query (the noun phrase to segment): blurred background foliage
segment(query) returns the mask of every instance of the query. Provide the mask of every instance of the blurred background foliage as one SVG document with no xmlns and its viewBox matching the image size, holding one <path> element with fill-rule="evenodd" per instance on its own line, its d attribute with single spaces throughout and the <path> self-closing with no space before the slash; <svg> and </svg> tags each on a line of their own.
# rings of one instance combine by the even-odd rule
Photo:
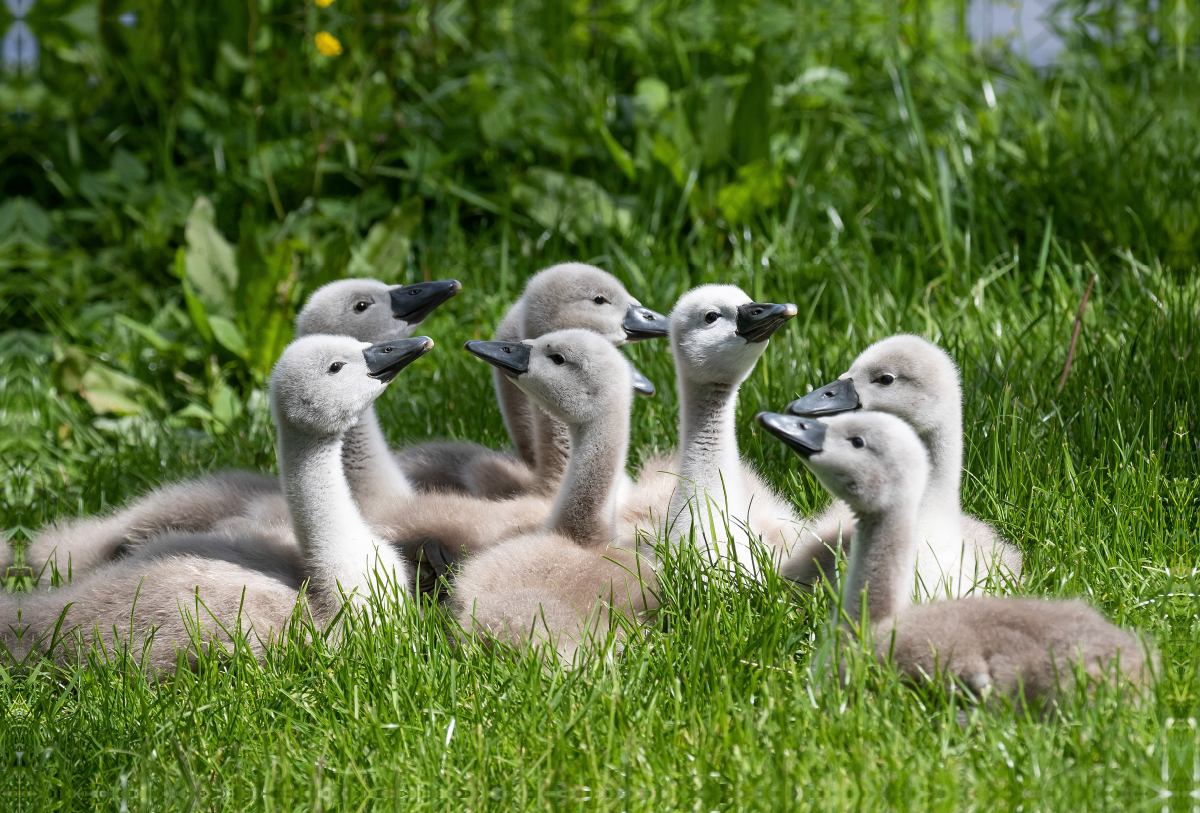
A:
<svg viewBox="0 0 1200 813">
<path fill-rule="evenodd" d="M 1084 265 L 1118 279 L 1137 257 L 1179 279 L 1195 273 L 1200 259 L 1200 83 L 1197 78 L 1200 7 L 1187 0 L 1055 5 L 1053 35 L 1065 45 L 1050 65 L 1036 66 L 999 43 L 972 41 L 966 3 L 913 0 L 905 3 L 750 0 L 570 2 L 532 0 L 421 2 L 254 0 L 199 4 L 176 0 L 15 0 L 0 11 L 5 37 L 0 106 L 0 292 L 8 449 L 35 442 L 69 449 L 74 432 L 137 433 L 138 416 L 215 436 L 261 405 L 264 381 L 303 299 L 318 285 L 348 273 L 404 283 L 454 271 L 481 333 L 530 272 L 562 259 L 592 259 L 616 271 L 650 304 L 693 278 L 688 269 L 735 266 L 758 298 L 785 276 L 792 292 L 865 268 L 887 268 L 938 295 L 973 297 L 1007 274 L 1035 304 L 1056 264 L 1081 288 Z M 49 400 L 34 410 L 31 392 L 48 384 Z"/>
</svg>

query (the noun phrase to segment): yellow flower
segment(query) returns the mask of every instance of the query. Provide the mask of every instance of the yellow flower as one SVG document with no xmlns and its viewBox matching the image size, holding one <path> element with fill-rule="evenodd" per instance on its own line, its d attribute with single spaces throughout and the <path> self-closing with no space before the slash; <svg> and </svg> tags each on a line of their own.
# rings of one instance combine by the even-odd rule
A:
<svg viewBox="0 0 1200 813">
<path fill-rule="evenodd" d="M 340 55 L 343 51 L 342 45 L 338 39 L 331 34 L 325 31 L 320 31 L 315 36 L 315 43 L 318 50 L 324 55 L 329 57 Z"/>
<path fill-rule="evenodd" d="M 316 6 L 323 8 L 330 6 L 335 0 L 315 0 Z"/>
</svg>

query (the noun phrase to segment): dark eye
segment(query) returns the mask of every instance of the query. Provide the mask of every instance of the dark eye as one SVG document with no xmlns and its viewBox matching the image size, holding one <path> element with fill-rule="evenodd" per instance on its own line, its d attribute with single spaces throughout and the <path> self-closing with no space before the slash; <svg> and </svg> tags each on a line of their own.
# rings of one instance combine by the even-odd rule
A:
<svg viewBox="0 0 1200 813">
<path fill-rule="evenodd" d="M 853 437 L 849 438 L 849 442 L 856 448 L 863 448 L 865 445 L 865 441 L 860 437 Z"/>
<path fill-rule="evenodd" d="M 329 366 L 329 372 L 333 374 L 337 374 L 343 368 L 344 364 L 343 362 L 335 362 Z"/>
<path fill-rule="evenodd" d="M 711 324 L 718 320 L 721 314 L 717 311 L 711 311 L 706 314 L 704 318 L 706 323 Z"/>
<path fill-rule="evenodd" d="M 602 295 L 596 295 L 592 300 L 595 304 L 599 305 L 608 304 L 609 300 Z"/>
<path fill-rule="evenodd" d="M 893 384 L 897 378 L 891 374 L 883 374 L 876 379 L 877 382 L 885 386 Z"/>
<path fill-rule="evenodd" d="M 358 313 L 362 313 L 369 307 L 371 303 L 364 301 L 358 301 L 354 306 L 354 310 Z"/>
<path fill-rule="evenodd" d="M 561 365 L 565 363 L 565 359 L 562 354 L 554 353 L 549 356 L 550 360 L 557 365 Z"/>
</svg>

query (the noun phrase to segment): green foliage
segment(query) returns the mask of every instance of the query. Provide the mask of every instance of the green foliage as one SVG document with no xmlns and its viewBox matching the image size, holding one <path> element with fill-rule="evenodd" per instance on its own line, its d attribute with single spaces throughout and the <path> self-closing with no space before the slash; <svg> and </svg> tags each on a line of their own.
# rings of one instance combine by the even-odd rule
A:
<svg viewBox="0 0 1200 813">
<path fill-rule="evenodd" d="M 68 673 L 0 674 L 0 798 L 18 808 L 306 807 L 699 809 L 821 807 L 1058 809 L 1162 807 L 1193 794 L 1200 688 L 1196 561 L 1200 522 L 1198 336 L 1200 232 L 1195 3 L 1130 4 L 1067 28 L 1061 64 L 1041 72 L 1001 53 L 976 54 L 954 27 L 960 8 L 940 3 L 629 2 L 580 6 L 530 0 L 373 6 L 342 0 L 325 9 L 275 0 L 212 4 L 38 0 L 27 19 L 42 44 L 40 70 L 0 82 L 0 423 L 0 529 L 18 544 L 43 523 L 115 506 L 162 482 L 225 466 L 269 470 L 275 463 L 263 384 L 300 304 L 317 285 L 349 273 L 402 282 L 456 277 L 465 289 L 424 324 L 439 349 L 405 371 L 379 409 L 393 443 L 441 435 L 503 446 L 507 440 L 481 363 L 454 348 L 487 335 L 528 274 L 557 260 L 586 259 L 614 271 L 645 304 L 662 311 L 693 284 L 734 281 L 757 299 L 797 302 L 802 316 L 777 337 L 741 394 L 741 449 L 806 512 L 824 503 L 819 487 L 748 419 L 838 375 L 867 343 L 902 329 L 935 338 L 959 360 L 965 385 L 966 505 L 1023 547 L 1030 594 L 1083 595 L 1123 624 L 1145 628 L 1159 644 L 1163 677 L 1143 710 L 1107 696 L 1050 720 L 970 712 L 864 666 L 842 692 L 808 674 L 827 603 L 779 584 L 730 586 L 685 560 L 666 575 L 664 616 L 614 660 L 569 673 L 511 653 L 451 645 L 433 615 L 390 608 L 384 631 L 351 636 L 348 648 L 282 646 L 262 668 L 241 655 L 150 685 L 121 663 Z M 634 404 L 633 463 L 675 442 L 674 372 L 662 342 L 627 349 L 661 394 Z M 1083 288 L 1097 274 L 1066 388 L 1057 389 Z M 341 57 L 319 55 L 312 36 L 326 29 L 343 42 Z"/>
</svg>

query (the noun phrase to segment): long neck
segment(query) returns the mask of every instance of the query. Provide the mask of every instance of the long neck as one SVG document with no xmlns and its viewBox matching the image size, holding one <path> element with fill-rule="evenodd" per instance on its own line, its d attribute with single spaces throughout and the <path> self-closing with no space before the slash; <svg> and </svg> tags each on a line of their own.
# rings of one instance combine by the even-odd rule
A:
<svg viewBox="0 0 1200 813">
<path fill-rule="evenodd" d="M 629 428 L 629 405 L 627 400 L 622 408 L 615 410 L 602 419 L 570 429 L 570 457 L 555 506 L 547 523 L 548 529 L 565 535 L 585 547 L 605 545 L 616 536 L 618 480 L 624 473 L 628 446 Z"/>
<path fill-rule="evenodd" d="M 343 469 L 351 492 L 362 514 L 369 521 L 382 510 L 412 497 L 415 491 L 393 458 L 381 428 L 373 405 L 362 414 L 357 425 L 348 430 L 344 436 L 341 457 Z"/>
<path fill-rule="evenodd" d="M 921 434 L 921 438 L 930 455 L 930 473 L 922 504 L 923 513 L 931 514 L 952 514 L 957 515 L 960 511 L 963 446 L 961 405 L 956 403 L 952 418 L 939 423 L 936 429 Z"/>
<path fill-rule="evenodd" d="M 672 500 L 669 513 L 671 521 L 677 521 L 686 510 L 688 500 L 695 498 L 694 507 L 706 517 L 705 495 L 722 512 L 728 507 L 730 524 L 739 519 L 744 522 L 747 509 L 734 424 L 738 387 L 732 384 L 709 384 L 697 386 L 686 381 L 681 376 L 679 384 L 680 400 L 680 483 Z"/>
<path fill-rule="evenodd" d="M 535 467 L 543 491 L 552 494 L 563 480 L 574 448 L 568 427 L 535 404 L 530 402 L 534 427 Z"/>
<path fill-rule="evenodd" d="M 528 397 L 501 370 L 493 368 L 492 372 L 494 386 L 504 422 L 520 458 L 529 466 L 537 467 L 537 444 L 534 422 L 534 414 L 537 410 Z M 493 338 L 498 341 L 519 342 L 523 337 L 524 304 L 519 299 L 509 310 L 497 327 Z"/>
<path fill-rule="evenodd" d="M 353 592 L 355 603 L 363 603 L 378 579 L 396 579 L 403 585 L 407 583 L 405 565 L 390 548 L 374 535 L 358 511 L 342 467 L 343 438 L 336 436 L 314 437 L 288 426 L 281 420 L 278 439 L 280 473 L 295 532 L 316 597 L 321 601 L 336 604 L 338 586 L 348 596 Z"/>
<path fill-rule="evenodd" d="M 857 624 L 861 621 L 862 593 L 866 591 L 866 604 L 871 625 L 877 625 L 894 616 L 910 603 L 914 585 L 917 538 L 918 508 L 914 506 L 868 515 L 857 515 L 843 596 L 844 610 L 850 621 Z"/>
</svg>

